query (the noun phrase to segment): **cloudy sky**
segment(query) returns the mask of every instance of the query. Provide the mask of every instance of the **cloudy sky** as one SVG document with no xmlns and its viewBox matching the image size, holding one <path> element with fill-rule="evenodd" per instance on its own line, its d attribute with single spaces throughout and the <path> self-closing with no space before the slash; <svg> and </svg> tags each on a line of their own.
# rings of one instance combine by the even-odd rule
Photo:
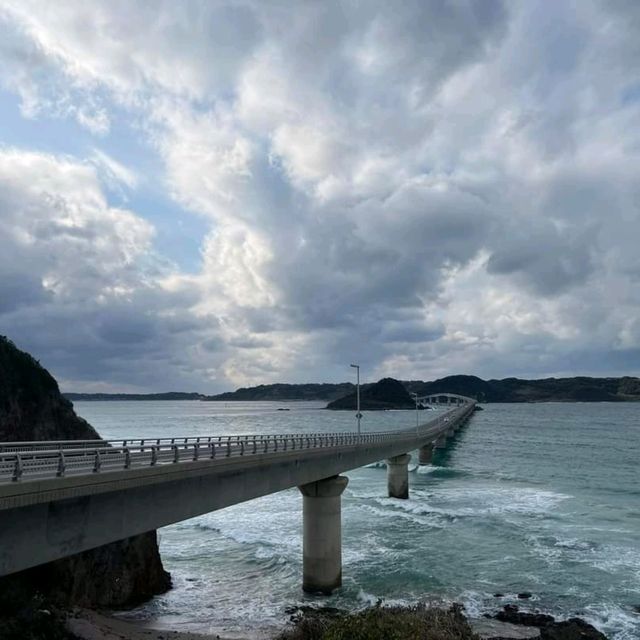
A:
<svg viewBox="0 0 640 640">
<path fill-rule="evenodd" d="M 635 0 L 526 1 L 466 0 L 295 2 L 253 0 L 164 2 L 0 0 L 0 331 L 40 359 L 69 391 L 221 390 L 276 381 L 340 381 L 352 378 L 349 362 L 361 362 L 364 377 L 434 378 L 456 372 L 487 377 L 638 374 L 640 367 L 640 4 Z"/>
</svg>

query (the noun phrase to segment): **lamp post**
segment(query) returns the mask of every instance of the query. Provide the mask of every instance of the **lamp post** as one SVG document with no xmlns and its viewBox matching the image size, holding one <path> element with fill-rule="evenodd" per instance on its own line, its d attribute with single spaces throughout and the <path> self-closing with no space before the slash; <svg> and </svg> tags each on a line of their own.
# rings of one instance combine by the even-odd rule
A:
<svg viewBox="0 0 640 640">
<path fill-rule="evenodd" d="M 419 435 L 419 418 L 418 399 L 418 395 L 415 391 L 410 394 L 414 397 L 415 401 L 416 413 L 416 435 Z"/>
<path fill-rule="evenodd" d="M 351 364 L 350 367 L 355 368 L 357 372 L 357 386 L 356 390 L 357 404 L 357 415 L 356 413 L 357 421 L 357 432 L 359 436 L 361 433 L 361 418 L 362 416 L 360 410 L 360 366 L 356 364 Z"/>
</svg>

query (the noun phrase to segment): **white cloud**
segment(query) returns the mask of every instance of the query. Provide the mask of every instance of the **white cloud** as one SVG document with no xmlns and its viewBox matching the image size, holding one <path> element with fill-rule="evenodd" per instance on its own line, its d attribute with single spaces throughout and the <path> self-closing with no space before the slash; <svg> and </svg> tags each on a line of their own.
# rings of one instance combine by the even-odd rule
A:
<svg viewBox="0 0 640 640">
<path fill-rule="evenodd" d="M 95 148 L 90 157 L 90 162 L 98 169 L 99 173 L 108 186 L 112 188 L 116 188 L 123 186 L 131 189 L 135 189 L 139 181 L 139 177 L 135 171 L 119 162 L 103 151 Z"/>
<path fill-rule="evenodd" d="M 155 150 L 165 169 L 165 191 L 186 211 L 203 218 L 211 228 L 202 244 L 202 271 L 197 274 L 164 273 L 150 277 L 140 265 L 150 260 L 151 235 L 140 216 L 108 206 L 97 177 L 110 189 L 136 189 L 142 172 L 95 149 L 86 165 L 54 157 L 52 195 L 59 209 L 95 213 L 78 228 L 103 229 L 108 241 L 93 234 L 92 249 L 109 248 L 65 266 L 64 278 L 47 275 L 44 290 L 50 293 L 64 281 L 82 288 L 100 260 L 97 279 L 112 283 L 107 296 L 153 297 L 152 309 L 162 317 L 177 314 L 197 346 L 166 375 L 178 381 L 191 366 L 222 385 L 301 377 L 336 377 L 339 363 L 356 357 L 377 374 L 426 377 L 460 371 L 494 375 L 633 370 L 638 346 L 639 279 L 640 195 L 635 168 L 640 157 L 640 57 L 636 38 L 640 16 L 632 4 L 502 3 L 299 3 L 294 7 L 266 3 L 66 3 L 62 6 L 3 0 L 0 57 L 6 63 L 5 86 L 20 95 L 24 112 L 35 118 L 44 113 L 74 118 L 98 135 L 112 135 L 113 109 L 125 114 Z M 13 290 L 25 290 L 21 305 L 32 304 L 41 290 L 28 278 Z M 46 185 L 48 173 L 32 164 L 21 169 Z M 67 213 L 55 215 L 55 225 L 80 225 Z M 16 227 L 16 239 L 34 233 L 29 225 Z M 117 343 L 121 331 L 110 326 L 104 334 Z M 174 309 L 174 298 L 190 299 L 183 311 Z M 53 222 L 42 213 L 33 218 L 44 228 Z M 153 359 L 153 348 L 137 355 Z"/>
</svg>

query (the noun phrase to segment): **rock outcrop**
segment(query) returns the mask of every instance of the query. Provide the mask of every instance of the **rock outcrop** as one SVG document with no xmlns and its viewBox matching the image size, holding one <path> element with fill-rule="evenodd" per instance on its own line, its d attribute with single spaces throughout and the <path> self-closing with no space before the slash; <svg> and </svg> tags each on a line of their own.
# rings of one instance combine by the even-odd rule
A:
<svg viewBox="0 0 640 640">
<path fill-rule="evenodd" d="M 168 590 L 171 585 L 170 576 L 163 568 L 158 549 L 156 533 L 152 531 L 0 579 L 0 593 L 4 590 L 38 591 L 61 605 L 75 605 L 87 607 L 119 607 L 131 605 Z M 91 425 L 75 414 L 72 403 L 61 395 L 56 381 L 34 358 L 19 349 L 5 337 L 0 336 L 0 441 L 99 439 L 99 435 Z"/>
<path fill-rule="evenodd" d="M 524 625 L 528 628 L 535 627 L 539 629 L 541 640 L 607 640 L 606 636 L 584 620 L 575 617 L 564 621 L 556 621 L 553 616 L 536 612 L 523 612 L 515 605 L 508 604 L 504 606 L 503 610 L 497 613 L 494 618 L 500 621 L 516 625 Z"/>
<path fill-rule="evenodd" d="M 415 408 L 415 402 L 401 382 L 392 378 L 384 378 L 376 383 L 361 389 L 360 406 L 362 410 L 407 409 Z M 355 392 L 327 404 L 327 409 L 340 410 L 355 410 L 357 398 Z"/>
</svg>

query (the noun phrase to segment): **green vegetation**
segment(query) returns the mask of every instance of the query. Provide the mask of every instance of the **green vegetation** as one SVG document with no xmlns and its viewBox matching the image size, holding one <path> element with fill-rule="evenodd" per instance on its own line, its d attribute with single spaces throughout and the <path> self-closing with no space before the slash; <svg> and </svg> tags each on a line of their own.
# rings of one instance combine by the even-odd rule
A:
<svg viewBox="0 0 640 640">
<path fill-rule="evenodd" d="M 459 606 L 454 605 L 448 610 L 418 604 L 410 607 L 392 607 L 378 606 L 353 614 L 340 613 L 330 609 L 325 615 L 322 609 L 305 611 L 293 617 L 293 627 L 282 634 L 279 640 L 477 640 L 478 636 L 473 633 Z"/>
</svg>

